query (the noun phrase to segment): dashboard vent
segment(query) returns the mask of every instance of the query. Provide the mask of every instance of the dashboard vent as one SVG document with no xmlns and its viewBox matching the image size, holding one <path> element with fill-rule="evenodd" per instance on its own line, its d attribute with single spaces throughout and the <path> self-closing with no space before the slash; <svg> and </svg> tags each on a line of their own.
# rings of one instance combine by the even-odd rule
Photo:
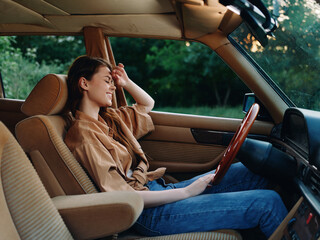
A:
<svg viewBox="0 0 320 240">
<path fill-rule="evenodd" d="M 309 177 L 308 181 L 309 180 L 307 185 L 312 191 L 314 193 L 318 196 L 316 197 L 320 197 L 320 176 L 314 172 L 313 171 L 309 171 Z"/>
</svg>

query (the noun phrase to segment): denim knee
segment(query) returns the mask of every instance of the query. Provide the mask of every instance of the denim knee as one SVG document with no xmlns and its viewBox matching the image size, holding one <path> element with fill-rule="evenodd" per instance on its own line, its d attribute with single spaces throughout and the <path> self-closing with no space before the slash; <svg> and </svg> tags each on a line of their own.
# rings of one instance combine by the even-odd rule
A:
<svg viewBox="0 0 320 240">
<path fill-rule="evenodd" d="M 263 196 L 261 200 L 265 203 L 261 206 L 263 212 L 261 217 L 260 226 L 261 229 L 267 237 L 271 236 L 271 235 L 276 229 L 280 224 L 286 216 L 288 212 L 279 194 L 274 191 L 270 190 L 265 190 L 264 196 Z"/>
</svg>

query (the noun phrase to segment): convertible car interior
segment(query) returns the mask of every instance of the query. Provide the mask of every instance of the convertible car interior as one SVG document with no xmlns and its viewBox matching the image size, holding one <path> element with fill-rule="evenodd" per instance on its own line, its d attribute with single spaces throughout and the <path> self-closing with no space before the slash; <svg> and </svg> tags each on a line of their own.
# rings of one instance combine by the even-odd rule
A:
<svg viewBox="0 0 320 240">
<path fill-rule="evenodd" d="M 83 36 L 86 54 L 108 60 L 114 67 L 117 63 L 117 57 L 114 53 L 111 39 L 132 38 L 154 39 L 166 41 L 193 42 L 206 46 L 226 64 L 250 91 L 238 104 L 243 106 L 244 118 L 179 113 L 154 110 L 150 114 L 156 129 L 138 141 L 147 154 L 151 170 L 161 167 L 168 168 L 164 178 L 169 182 L 180 181 L 220 167 L 222 176 L 215 174 L 217 184 L 233 162 L 240 161 L 253 172 L 270 179 L 273 188 L 282 198 L 289 213 L 269 240 L 287 240 L 292 239 L 311 240 L 320 238 L 320 113 L 316 108 L 310 109 L 295 105 L 258 64 L 235 39 L 235 31 L 245 24 L 259 49 L 267 49 L 272 38 L 281 27 L 281 22 L 275 15 L 275 4 L 272 12 L 266 3 L 282 1 L 246 0 L 111 0 L 84 1 L 59 0 L 0 0 L 0 38 L 11 36 Z M 0 58 L 0 187 L 0 239 L 197 239 L 260 240 L 265 239 L 258 229 L 225 229 L 209 232 L 198 232 L 155 237 L 140 236 L 131 228 L 143 210 L 143 200 L 136 192 L 101 192 L 84 168 L 77 161 L 63 141 L 72 121 L 66 103 L 68 96 L 66 72 L 48 72 L 39 79 L 35 79 L 36 83 L 25 99 L 6 98 L 6 65 L 1 62 L 4 58 Z M 117 87 L 113 100 L 113 108 L 127 106 L 129 101 L 123 88 Z M 202 88 L 197 91 L 211 91 L 214 95 L 214 90 Z"/>
</svg>

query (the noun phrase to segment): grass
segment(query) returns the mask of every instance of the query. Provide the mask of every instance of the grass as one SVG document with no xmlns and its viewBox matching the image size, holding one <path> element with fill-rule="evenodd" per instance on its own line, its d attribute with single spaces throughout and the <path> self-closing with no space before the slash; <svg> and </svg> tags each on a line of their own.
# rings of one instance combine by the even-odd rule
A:
<svg viewBox="0 0 320 240">
<path fill-rule="evenodd" d="M 190 107 L 156 107 L 155 106 L 154 111 L 158 111 L 176 113 L 190 114 L 208 116 L 221 117 L 234 118 L 238 118 L 242 119 L 244 117 L 244 113 L 242 111 L 242 105 L 238 105 L 240 106 L 230 106 L 220 107 L 222 106 L 216 107 L 201 106 L 197 107 L 196 106 Z"/>
</svg>

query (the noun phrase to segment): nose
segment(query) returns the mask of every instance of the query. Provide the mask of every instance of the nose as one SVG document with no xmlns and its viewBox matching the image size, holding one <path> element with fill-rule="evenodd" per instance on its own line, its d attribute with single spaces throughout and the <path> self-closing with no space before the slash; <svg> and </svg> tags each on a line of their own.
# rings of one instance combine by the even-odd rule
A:
<svg viewBox="0 0 320 240">
<path fill-rule="evenodd" d="M 114 91 L 116 90 L 116 86 L 114 84 L 110 86 L 110 88 L 113 92 Z"/>
</svg>

